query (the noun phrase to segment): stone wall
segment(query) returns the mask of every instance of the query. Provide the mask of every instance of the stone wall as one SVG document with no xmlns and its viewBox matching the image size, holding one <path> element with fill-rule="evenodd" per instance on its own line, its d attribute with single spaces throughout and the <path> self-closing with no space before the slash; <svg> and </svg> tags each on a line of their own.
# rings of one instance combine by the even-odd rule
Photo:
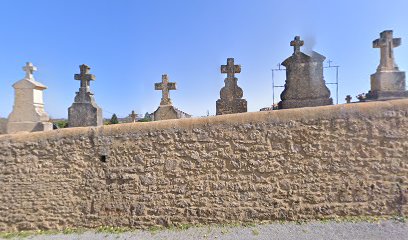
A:
<svg viewBox="0 0 408 240">
<path fill-rule="evenodd" d="M 7 131 L 7 119 L 5 118 L 0 118 L 0 134 L 5 134 Z"/>
<path fill-rule="evenodd" d="M 184 119 L 145 123 L 135 123 L 88 128 L 62 129 L 53 131 L 0 136 L 0 230 L 12 231 L 26 229 L 60 229 L 68 227 L 121 226 L 143 227 L 184 223 L 205 223 L 256 222 L 267 220 L 288 220 L 330 218 L 338 216 L 377 215 L 388 216 L 408 214 L 408 100 L 349 104 L 311 108 L 237 114 L 195 119 Z"/>
</svg>

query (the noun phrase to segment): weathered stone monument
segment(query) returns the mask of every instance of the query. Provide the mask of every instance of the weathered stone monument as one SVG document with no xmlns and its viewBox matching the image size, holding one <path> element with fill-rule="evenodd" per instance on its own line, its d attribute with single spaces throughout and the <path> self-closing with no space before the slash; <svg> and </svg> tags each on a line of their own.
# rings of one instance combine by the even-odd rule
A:
<svg viewBox="0 0 408 240">
<path fill-rule="evenodd" d="M 153 120 L 155 121 L 171 119 L 188 118 L 192 116 L 188 114 L 182 111 L 181 111 L 173 106 L 170 97 L 170 90 L 176 90 L 176 83 L 174 82 L 170 82 L 169 83 L 167 74 L 163 74 L 165 75 L 162 75 L 162 82 L 159 83 L 155 83 L 155 90 L 161 90 L 162 92 L 162 96 L 161 100 L 160 105 L 157 110 L 153 113 Z"/>
<path fill-rule="evenodd" d="M 225 85 L 220 92 L 220 98 L 216 102 L 216 115 L 222 115 L 227 114 L 247 112 L 247 101 L 244 99 L 242 99 L 243 95 L 243 91 L 237 84 L 238 78 L 235 77 L 235 73 L 241 73 L 241 65 L 234 65 L 234 58 L 227 58 L 227 65 L 221 65 L 221 73 L 226 73 L 227 77 L 224 81 Z"/>
<path fill-rule="evenodd" d="M 75 100 L 71 107 L 68 110 L 68 126 L 71 127 L 98 126 L 100 126 L 103 124 L 102 109 L 98 107 L 95 101 L 94 96 L 90 89 L 90 81 L 95 80 L 95 76 L 89 73 L 90 67 L 84 64 L 83 64 L 79 66 L 80 68 L 80 74 L 75 74 L 74 76 L 75 80 L 80 80 L 80 85 L 79 92 L 76 92 Z"/>
<path fill-rule="evenodd" d="M 308 55 L 300 51 L 300 47 L 304 45 L 304 41 L 300 40 L 300 36 L 296 36 L 293 41 L 289 45 L 294 47 L 294 53 L 281 64 L 286 67 L 286 77 L 285 88 L 281 95 L 281 102 L 279 102 L 279 109 L 283 109 L 329 105 L 333 103 L 330 97 L 330 92 L 325 83 L 323 72 L 323 62 L 326 58 L 314 51 L 309 55 Z"/>
<path fill-rule="evenodd" d="M 129 116 L 131 119 L 131 120 L 133 123 L 136 122 L 137 115 L 133 109 L 131 113 Z"/>
<path fill-rule="evenodd" d="M 346 103 L 351 103 L 352 98 L 351 95 L 347 95 L 345 99 L 346 101 Z"/>
<path fill-rule="evenodd" d="M 405 72 L 399 70 L 398 66 L 395 62 L 394 57 L 393 48 L 400 46 L 401 42 L 401 38 L 393 38 L 393 30 L 387 30 L 380 33 L 380 38 L 373 41 L 373 48 L 380 48 L 381 57 L 380 59 L 380 63 L 377 69 L 376 73 L 371 75 L 371 89 L 366 96 L 366 100 L 382 100 L 398 98 L 408 97 L 408 92 L 406 91 Z"/>
<path fill-rule="evenodd" d="M 49 115 L 44 111 L 43 92 L 47 87 L 39 82 L 35 81 L 33 74 L 37 69 L 31 62 L 27 62 L 23 69 L 26 73 L 25 78 L 15 83 L 13 87 L 15 90 L 15 99 L 13 109 L 8 118 L 7 129 L 7 133 L 27 132 L 42 131 L 48 131 L 53 129 L 52 123 L 49 120 Z"/>
</svg>

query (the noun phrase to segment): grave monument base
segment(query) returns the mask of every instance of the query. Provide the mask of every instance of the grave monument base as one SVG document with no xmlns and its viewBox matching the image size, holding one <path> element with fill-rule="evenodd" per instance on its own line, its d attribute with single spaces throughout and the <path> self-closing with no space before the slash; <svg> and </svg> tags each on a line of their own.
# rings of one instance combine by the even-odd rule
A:
<svg viewBox="0 0 408 240">
<path fill-rule="evenodd" d="M 69 127 L 76 127 L 95 126 L 99 126 L 103 125 L 103 122 L 102 109 L 95 104 L 97 103 L 73 103 L 71 107 L 68 110 L 68 116 L 69 122 L 68 120 Z"/>
<path fill-rule="evenodd" d="M 216 102 L 216 115 L 230 114 L 237 113 L 247 112 L 247 101 L 244 99 L 235 99 L 231 101 L 224 100 L 220 99 L 219 98 Z"/>
<path fill-rule="evenodd" d="M 279 101 L 278 108 L 281 109 L 297 108 L 308 107 L 312 107 L 328 105 L 332 105 L 334 103 L 333 102 L 332 98 L 320 98 L 316 99 L 309 99 L 289 100 L 284 100 L 280 102 Z"/>
<path fill-rule="evenodd" d="M 7 133 L 12 134 L 10 133 L 27 132 L 45 131 L 49 131 L 53 130 L 53 124 L 50 122 L 9 122 L 7 125 Z"/>
<path fill-rule="evenodd" d="M 384 100 L 402 98 L 408 98 L 408 91 L 406 91 L 405 72 L 401 71 L 380 71 L 382 72 L 377 72 L 371 75 L 371 89 L 366 96 L 366 100 Z"/>
</svg>

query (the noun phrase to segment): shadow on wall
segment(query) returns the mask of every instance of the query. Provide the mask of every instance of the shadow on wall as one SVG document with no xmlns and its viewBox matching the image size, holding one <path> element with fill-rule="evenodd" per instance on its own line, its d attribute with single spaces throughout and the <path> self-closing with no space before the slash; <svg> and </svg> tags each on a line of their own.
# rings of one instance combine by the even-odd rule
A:
<svg viewBox="0 0 408 240">
<path fill-rule="evenodd" d="M 6 130 L 7 120 L 6 118 L 0 118 L 0 134 L 6 134 Z"/>
</svg>

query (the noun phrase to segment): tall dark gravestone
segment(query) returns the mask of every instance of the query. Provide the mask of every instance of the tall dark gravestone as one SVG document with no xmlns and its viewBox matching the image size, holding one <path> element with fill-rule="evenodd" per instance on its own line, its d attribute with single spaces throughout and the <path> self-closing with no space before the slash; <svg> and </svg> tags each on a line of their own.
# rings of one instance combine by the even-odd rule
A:
<svg viewBox="0 0 408 240">
<path fill-rule="evenodd" d="M 279 102 L 279 109 L 283 109 L 307 107 L 312 107 L 316 106 L 329 105 L 333 104 L 332 98 L 330 98 L 330 91 L 325 84 L 323 73 L 323 64 L 325 57 L 313 51 L 310 55 L 308 55 L 300 51 L 300 47 L 305 43 L 297 35 L 291 43 L 289 44 L 294 47 L 294 53 L 281 64 L 286 67 L 286 77 L 285 88 L 281 95 L 281 102 Z"/>
</svg>

